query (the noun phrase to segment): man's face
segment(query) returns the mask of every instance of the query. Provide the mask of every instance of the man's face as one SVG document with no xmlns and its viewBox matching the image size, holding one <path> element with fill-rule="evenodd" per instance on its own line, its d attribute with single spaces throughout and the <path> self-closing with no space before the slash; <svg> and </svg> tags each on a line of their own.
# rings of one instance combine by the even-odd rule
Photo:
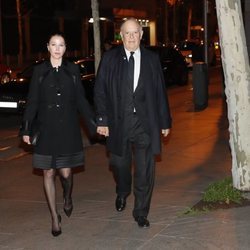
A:
<svg viewBox="0 0 250 250">
<path fill-rule="evenodd" d="M 137 22 L 132 20 L 128 20 L 122 25 L 120 34 L 122 38 L 123 43 L 125 48 L 130 51 L 135 51 L 140 45 L 140 41 L 142 37 L 143 33 L 142 29 L 141 28 Z"/>
</svg>

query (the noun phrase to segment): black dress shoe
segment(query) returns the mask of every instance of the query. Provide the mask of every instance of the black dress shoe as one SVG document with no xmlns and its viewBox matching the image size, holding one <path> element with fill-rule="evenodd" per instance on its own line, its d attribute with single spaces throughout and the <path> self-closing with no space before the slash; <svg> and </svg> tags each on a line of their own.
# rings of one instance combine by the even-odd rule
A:
<svg viewBox="0 0 250 250">
<path fill-rule="evenodd" d="M 116 206 L 116 210 L 119 212 L 123 211 L 125 209 L 126 205 L 126 198 L 124 198 L 117 196 L 115 204 Z"/>
<path fill-rule="evenodd" d="M 144 216 L 139 216 L 135 218 L 135 220 L 138 224 L 138 226 L 143 228 L 147 228 L 151 225 L 150 224 L 146 217 Z"/>
</svg>

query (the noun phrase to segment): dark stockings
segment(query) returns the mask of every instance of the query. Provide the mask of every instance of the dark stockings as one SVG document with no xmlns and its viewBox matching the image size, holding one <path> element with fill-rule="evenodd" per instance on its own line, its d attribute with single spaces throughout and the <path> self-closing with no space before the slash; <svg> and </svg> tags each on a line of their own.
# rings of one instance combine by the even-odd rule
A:
<svg viewBox="0 0 250 250">
<path fill-rule="evenodd" d="M 48 169 L 50 170 L 45 170 L 43 171 L 44 175 L 44 188 L 48 204 L 52 219 L 52 230 L 55 231 L 59 231 L 60 229 L 59 221 L 58 216 L 57 208 L 56 203 L 56 196 L 55 179 L 55 175 L 56 171 L 53 169 Z"/>
<path fill-rule="evenodd" d="M 63 168 L 59 170 L 60 172 L 60 177 L 63 189 L 64 205 L 64 210 L 67 216 L 69 217 L 71 214 L 73 208 L 72 199 L 71 194 L 72 196 L 73 180 L 73 176 L 70 168 Z"/>
<path fill-rule="evenodd" d="M 56 187 L 55 182 L 56 170 L 54 169 L 48 169 L 50 170 L 45 170 L 43 171 L 44 177 L 44 187 L 45 193 L 47 200 L 49 209 L 51 214 L 52 222 L 52 231 L 57 231 L 61 230 L 60 225 L 60 217 L 58 214 L 56 202 Z M 59 170 L 60 177 L 62 184 L 63 188 L 64 200 L 64 211 L 65 209 L 68 213 L 68 217 L 71 214 L 73 206 L 72 205 L 72 198 L 71 198 L 73 183 L 73 177 L 70 168 L 63 168 Z"/>
</svg>

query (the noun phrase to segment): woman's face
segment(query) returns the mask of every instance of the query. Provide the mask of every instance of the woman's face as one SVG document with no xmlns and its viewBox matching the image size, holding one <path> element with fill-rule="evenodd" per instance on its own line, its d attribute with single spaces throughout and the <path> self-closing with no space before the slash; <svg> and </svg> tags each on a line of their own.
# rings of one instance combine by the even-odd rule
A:
<svg viewBox="0 0 250 250">
<path fill-rule="evenodd" d="M 58 59 L 57 60 L 62 58 L 66 50 L 66 46 L 65 41 L 63 37 L 58 35 L 56 35 L 51 37 L 49 43 L 47 45 L 48 50 L 50 54 L 51 58 L 56 59 Z"/>
</svg>

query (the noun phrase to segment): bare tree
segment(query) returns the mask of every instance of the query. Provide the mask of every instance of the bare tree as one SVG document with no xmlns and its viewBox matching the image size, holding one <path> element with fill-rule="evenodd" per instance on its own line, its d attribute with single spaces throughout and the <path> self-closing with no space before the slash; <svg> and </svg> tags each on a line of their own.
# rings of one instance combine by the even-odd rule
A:
<svg viewBox="0 0 250 250">
<path fill-rule="evenodd" d="M 190 4 L 188 7 L 188 18 L 187 33 L 187 39 L 190 40 L 191 38 L 191 32 L 192 18 L 192 7 Z"/>
<path fill-rule="evenodd" d="M 94 46 L 95 64 L 95 69 L 96 73 L 97 71 L 101 57 L 100 37 L 100 27 L 99 20 L 100 22 L 99 13 L 99 7 L 98 0 L 91 0 L 91 4 L 93 21 L 94 37 Z"/>
<path fill-rule="evenodd" d="M 219 28 L 221 49 L 222 57 L 222 61 L 225 79 L 225 91 L 227 99 L 230 139 L 230 143 L 232 158 L 232 173 L 234 186 L 239 190 L 250 191 L 250 71 L 248 55 L 247 51 L 245 33 L 243 23 L 241 7 L 241 0 L 216 0 L 217 15 Z"/>
<path fill-rule="evenodd" d="M 21 4 L 20 0 L 16 0 L 16 7 L 17 13 L 18 27 L 19 43 L 19 47 L 18 64 L 21 65 L 22 65 L 23 61 L 23 41 L 22 24 L 21 8 Z"/>
</svg>

